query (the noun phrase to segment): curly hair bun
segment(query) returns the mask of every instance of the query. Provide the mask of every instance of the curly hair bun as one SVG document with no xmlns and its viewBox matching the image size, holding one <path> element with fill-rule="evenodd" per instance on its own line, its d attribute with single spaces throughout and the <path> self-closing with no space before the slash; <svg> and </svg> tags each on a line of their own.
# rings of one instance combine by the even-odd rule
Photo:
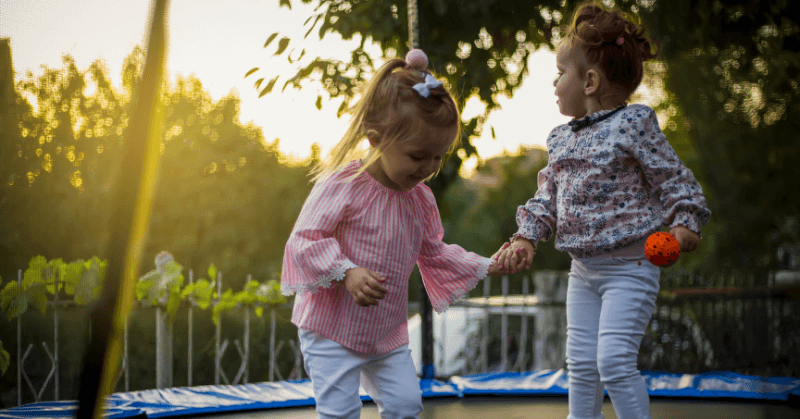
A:
<svg viewBox="0 0 800 419">
<path fill-rule="evenodd" d="M 422 71 L 426 70 L 428 65 L 428 59 L 426 54 L 420 49 L 411 49 L 407 54 L 405 60 L 407 63 L 406 68 L 408 69 Z"/>
</svg>

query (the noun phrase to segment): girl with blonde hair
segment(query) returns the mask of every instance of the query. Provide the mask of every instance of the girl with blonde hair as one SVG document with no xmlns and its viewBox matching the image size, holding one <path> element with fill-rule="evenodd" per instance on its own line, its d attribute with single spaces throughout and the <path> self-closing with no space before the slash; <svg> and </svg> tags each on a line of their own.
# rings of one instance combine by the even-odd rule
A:
<svg viewBox="0 0 800 419">
<path fill-rule="evenodd" d="M 414 418 L 422 411 L 421 391 L 410 353 L 407 323 L 408 279 L 416 263 L 434 309 L 441 312 L 476 286 L 485 276 L 499 274 L 492 260 L 442 242 L 444 231 L 432 191 L 423 183 L 437 173 L 444 157 L 456 147 L 460 132 L 460 116 L 452 96 L 427 68 L 427 58 L 421 50 L 411 50 L 406 58 L 387 61 L 368 84 L 353 112 L 349 130 L 327 158 L 312 170 L 316 182 L 305 202 L 285 248 L 281 289 L 285 295 L 296 294 L 291 321 L 298 327 L 305 368 L 312 380 L 319 418 L 360 418 L 359 383 L 375 401 L 382 418 Z M 367 153 L 360 150 L 365 138 L 370 143 Z"/>
</svg>

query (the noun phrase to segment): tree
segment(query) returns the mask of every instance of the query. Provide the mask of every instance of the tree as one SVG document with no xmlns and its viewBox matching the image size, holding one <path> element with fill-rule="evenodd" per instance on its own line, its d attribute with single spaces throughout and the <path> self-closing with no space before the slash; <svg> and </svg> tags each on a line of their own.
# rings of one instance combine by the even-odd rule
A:
<svg viewBox="0 0 800 419">
<path fill-rule="evenodd" d="M 790 2 L 778 0 L 703 2 L 681 0 L 652 2 L 652 6 L 642 10 L 642 16 L 656 39 L 663 40 L 663 65 L 660 77 L 667 95 L 662 102 L 662 109 L 672 108 L 666 132 L 669 137 L 689 137 L 693 146 L 691 162 L 703 184 L 716 226 L 713 260 L 730 267 L 751 269 L 780 268 L 776 250 L 781 245 L 800 245 L 800 195 L 794 192 L 800 189 L 800 165 L 796 164 L 800 134 L 800 42 L 800 19 L 790 11 Z"/>
<path fill-rule="evenodd" d="M 607 0 L 625 12 L 637 13 L 663 47 L 662 59 L 651 66 L 657 83 L 665 92 L 657 109 L 668 113 L 665 131 L 681 157 L 693 169 L 707 194 L 714 215 L 705 236 L 715 238 L 710 267 L 720 263 L 741 267 L 775 267 L 774 249 L 782 243 L 800 244 L 797 195 L 784 192 L 798 189 L 798 166 L 788 162 L 797 155 L 798 69 L 798 26 L 785 0 L 695 2 L 655 0 Z M 420 3 L 421 38 L 431 65 L 459 94 L 460 109 L 475 94 L 486 106 L 485 113 L 465 123 L 463 146 L 445 163 L 440 175 L 430 183 L 440 203 L 445 189 L 457 178 L 462 159 L 476 153 L 470 139 L 480 134 L 487 115 L 498 107 L 495 99 L 500 93 L 512 97 L 527 75 L 527 58 L 540 47 L 554 49 L 577 1 L 544 1 L 534 4 L 518 1 L 484 0 L 469 2 L 439 0 Z M 368 41 L 380 45 L 382 60 L 403 55 L 407 50 L 407 3 L 402 0 L 301 0 L 318 6 L 306 22 L 309 34 L 316 29 L 320 40 L 333 31 L 346 39 L 360 40 L 348 63 L 323 57 L 304 58 L 304 49 L 297 55 L 291 47 L 300 43 L 283 36 L 277 42 L 276 55 L 285 54 L 290 63 L 298 62 L 298 72 L 282 84 L 300 89 L 304 81 L 313 80 L 323 85 L 330 97 L 344 97 L 339 116 L 347 109 L 357 88 L 375 69 L 375 59 L 363 49 Z M 272 77 L 260 94 L 271 93 L 279 77 Z M 268 37 L 265 48 L 280 35 L 276 32 Z M 279 5 L 291 8 L 291 0 L 281 0 Z M 246 76 L 259 72 L 255 67 Z"/>
<path fill-rule="evenodd" d="M 535 5 L 523 1 L 483 0 L 464 2 L 440 0 L 429 2 L 419 2 L 420 30 L 423 48 L 429 58 L 429 67 L 438 73 L 458 94 L 457 100 L 460 110 L 471 96 L 478 96 L 486 106 L 484 114 L 465 122 L 461 148 L 444 163 L 440 174 L 429 183 L 440 201 L 446 187 L 457 178 L 462 159 L 477 153 L 470 139 L 481 134 L 486 116 L 498 107 L 496 100 L 499 94 L 513 95 L 528 72 L 528 56 L 542 46 L 553 48 L 554 33 L 563 16 L 561 1 L 542 1 Z M 317 0 L 317 12 L 306 21 L 311 23 L 306 37 L 316 28 L 321 39 L 329 33 L 336 32 L 346 40 L 357 38 L 360 44 L 352 52 L 350 62 L 318 57 L 300 67 L 295 75 L 284 82 L 282 89 L 290 86 L 301 90 L 304 81 L 316 77 L 331 98 L 342 96 L 344 100 L 338 110 L 340 117 L 351 104 L 359 86 L 376 70 L 376 57 L 370 57 L 363 47 L 370 41 L 380 45 L 383 60 L 403 55 L 407 52 L 407 4 L 406 0 L 348 1 Z M 306 51 L 297 54 L 289 47 L 297 42 L 283 36 L 277 43 L 276 56 L 285 53 L 290 63 L 301 62 Z M 274 76 L 260 92 L 266 94 L 272 91 L 279 78 Z M 280 34 L 274 33 L 268 37 L 265 47 L 269 46 Z M 291 8 L 291 0 L 281 0 L 280 5 Z M 255 68 L 247 72 L 248 76 L 260 70 Z M 316 102 L 320 108 L 322 97 Z"/>
</svg>

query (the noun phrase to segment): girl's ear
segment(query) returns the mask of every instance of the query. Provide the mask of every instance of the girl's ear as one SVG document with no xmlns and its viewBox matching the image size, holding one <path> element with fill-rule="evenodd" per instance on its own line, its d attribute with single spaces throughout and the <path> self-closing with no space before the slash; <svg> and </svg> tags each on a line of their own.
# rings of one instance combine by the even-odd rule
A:
<svg viewBox="0 0 800 419">
<path fill-rule="evenodd" d="M 587 71 L 585 80 L 584 85 L 584 91 L 587 96 L 593 95 L 599 92 L 601 80 L 600 75 L 595 69 L 591 69 Z"/>
<path fill-rule="evenodd" d="M 376 147 L 379 142 L 377 139 L 379 136 L 377 131 L 373 129 L 367 131 L 366 135 L 371 147 Z"/>
</svg>

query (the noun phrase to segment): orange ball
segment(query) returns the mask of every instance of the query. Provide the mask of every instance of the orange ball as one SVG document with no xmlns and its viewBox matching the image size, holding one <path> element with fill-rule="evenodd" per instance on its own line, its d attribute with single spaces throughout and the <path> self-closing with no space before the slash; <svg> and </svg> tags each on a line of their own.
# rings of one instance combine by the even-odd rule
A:
<svg viewBox="0 0 800 419">
<path fill-rule="evenodd" d="M 668 232 L 656 232 L 649 236 L 645 244 L 645 253 L 648 260 L 655 265 L 661 267 L 669 266 L 676 262 L 680 253 L 680 246 L 676 238 Z"/>
</svg>

